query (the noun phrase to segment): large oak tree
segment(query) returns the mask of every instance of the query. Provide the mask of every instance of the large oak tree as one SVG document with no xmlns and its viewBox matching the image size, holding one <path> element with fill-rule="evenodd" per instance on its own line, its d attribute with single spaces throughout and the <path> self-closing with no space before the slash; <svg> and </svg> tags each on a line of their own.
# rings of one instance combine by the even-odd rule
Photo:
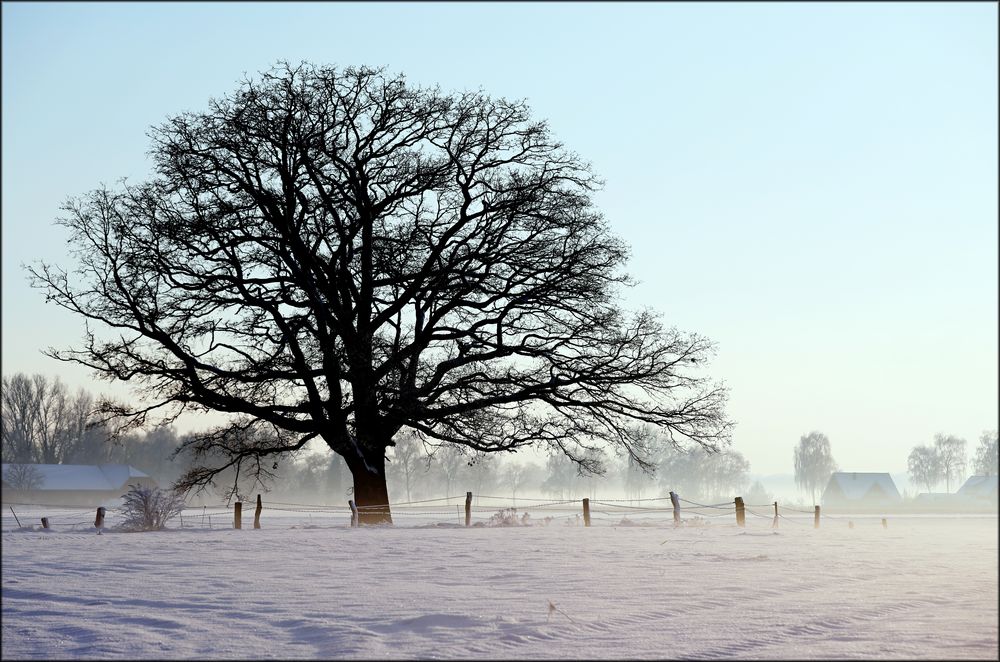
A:
<svg viewBox="0 0 1000 662">
<path fill-rule="evenodd" d="M 183 487 L 205 486 L 222 472 L 267 474 L 273 461 L 318 437 L 346 460 L 364 523 L 390 522 L 384 460 L 395 435 L 406 427 L 434 443 L 455 444 L 470 452 L 510 451 L 533 444 L 556 449 L 597 472 L 593 450 L 609 444 L 645 462 L 650 426 L 673 444 L 688 440 L 714 449 L 727 442 L 731 426 L 724 416 L 725 389 L 702 374 L 713 347 L 705 338 L 666 327 L 650 311 L 626 312 L 619 304 L 627 247 L 611 234 L 592 197 L 600 184 L 586 163 L 555 140 L 546 123 L 532 118 L 526 105 L 477 92 L 443 93 L 370 69 L 278 65 L 211 103 L 206 111 L 177 114 L 151 132 L 155 176 L 145 182 L 98 189 L 68 202 L 61 223 L 69 229 L 78 266 L 70 270 L 42 263 L 30 270 L 49 299 L 88 320 L 83 345 L 49 352 L 52 356 L 137 385 L 143 406 L 104 403 L 104 413 L 132 426 L 173 419 L 185 411 L 225 411 L 228 423 L 188 441 L 188 449 L 207 460 L 182 480 Z M 662 246 L 665 261 L 679 247 Z"/>
</svg>

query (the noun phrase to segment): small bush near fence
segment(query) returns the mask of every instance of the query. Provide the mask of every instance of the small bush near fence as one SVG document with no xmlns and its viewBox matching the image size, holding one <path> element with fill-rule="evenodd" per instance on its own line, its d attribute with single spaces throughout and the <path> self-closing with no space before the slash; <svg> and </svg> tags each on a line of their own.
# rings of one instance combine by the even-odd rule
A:
<svg viewBox="0 0 1000 662">
<path fill-rule="evenodd" d="M 505 508 L 500 510 L 492 516 L 486 526 L 523 526 L 530 525 L 529 521 L 530 515 L 526 513 L 519 517 L 515 508 Z"/>
<path fill-rule="evenodd" d="M 123 521 L 118 528 L 127 531 L 151 531 L 164 529 L 167 521 L 176 516 L 184 509 L 185 505 L 183 495 L 173 491 L 166 491 L 156 488 L 135 485 L 131 485 L 128 493 L 123 496 L 124 502 L 122 508 Z"/>
</svg>

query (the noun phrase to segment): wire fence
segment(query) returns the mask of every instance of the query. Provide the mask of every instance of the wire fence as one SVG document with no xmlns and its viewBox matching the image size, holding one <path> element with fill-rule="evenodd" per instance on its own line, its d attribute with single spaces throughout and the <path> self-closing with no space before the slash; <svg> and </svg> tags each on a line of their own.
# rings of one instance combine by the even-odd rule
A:
<svg viewBox="0 0 1000 662">
<path fill-rule="evenodd" d="M 773 504 L 743 504 L 741 499 L 707 504 L 676 496 L 676 505 L 670 497 L 630 498 L 551 499 L 527 497 L 479 495 L 475 496 L 452 496 L 363 506 L 273 501 L 261 501 L 260 528 L 277 529 L 325 528 L 349 527 L 369 521 L 372 514 L 383 514 L 388 507 L 393 525 L 407 527 L 448 526 L 539 526 L 558 525 L 583 526 L 697 526 L 710 524 L 777 528 L 781 523 L 815 527 L 820 520 L 847 521 L 852 529 L 855 522 L 867 524 L 880 517 L 871 515 L 831 515 L 816 511 Z M 97 528 L 96 507 L 3 502 L 3 530 L 93 531 Z M 250 528 L 255 526 L 255 502 L 248 501 L 241 504 L 241 515 L 238 528 L 235 503 L 204 504 L 186 507 L 168 522 L 168 528 L 191 529 L 219 529 Z M 116 529 L 124 521 L 126 514 L 121 506 L 105 506 L 103 529 Z M 881 517 L 881 526 L 887 527 L 886 519 Z M 745 520 L 748 513 L 751 517 L 750 524 Z"/>
</svg>

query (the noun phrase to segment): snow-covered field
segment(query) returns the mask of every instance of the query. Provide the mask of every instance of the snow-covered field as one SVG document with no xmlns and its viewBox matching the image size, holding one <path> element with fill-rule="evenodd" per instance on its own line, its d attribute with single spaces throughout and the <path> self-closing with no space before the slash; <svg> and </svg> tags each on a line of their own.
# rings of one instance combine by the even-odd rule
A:
<svg viewBox="0 0 1000 662">
<path fill-rule="evenodd" d="M 91 511 L 53 516 L 53 530 L 19 529 L 8 511 L 2 521 L 2 659 L 520 658 L 764 658 L 998 659 L 998 525 L 997 516 L 895 517 L 884 530 L 878 518 L 826 519 L 816 531 L 809 516 L 782 519 L 776 531 L 764 517 L 749 517 L 744 530 L 728 517 L 694 520 L 675 530 L 662 512 L 637 526 L 622 525 L 620 512 L 596 512 L 593 527 L 576 526 L 575 511 L 568 510 L 545 526 L 536 512 L 532 526 L 464 528 L 457 515 L 397 516 L 397 526 L 351 529 L 344 516 L 265 511 L 264 529 L 252 530 L 252 507 L 240 531 L 231 528 L 231 515 L 216 513 L 211 529 L 199 512 L 185 514 L 185 527 L 154 533 L 94 532 Z M 22 524 L 38 525 L 37 513 L 18 511 Z"/>
</svg>

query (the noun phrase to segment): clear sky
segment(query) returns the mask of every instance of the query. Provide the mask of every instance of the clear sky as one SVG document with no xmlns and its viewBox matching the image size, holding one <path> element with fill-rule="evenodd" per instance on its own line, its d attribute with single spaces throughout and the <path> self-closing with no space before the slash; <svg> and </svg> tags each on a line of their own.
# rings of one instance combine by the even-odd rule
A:
<svg viewBox="0 0 1000 662">
<path fill-rule="evenodd" d="M 42 372 L 97 392 L 128 393 L 39 353 L 44 347 L 73 345 L 82 335 L 82 322 L 49 304 L 29 284 L 21 264 L 40 259 L 68 264 L 64 233 L 52 224 L 64 199 L 126 176 L 139 180 L 148 174 L 146 130 L 176 112 L 204 109 L 209 98 L 231 92 L 244 73 L 254 74 L 281 59 L 340 65 L 382 65 L 414 82 L 455 90 L 482 88 L 491 95 L 525 99 L 568 146 L 589 160 L 607 185 L 597 199 L 613 227 L 634 249 L 629 271 L 642 282 L 626 294 L 629 306 L 659 309 L 669 324 L 713 338 L 719 348 L 711 372 L 730 386 L 735 448 L 747 457 L 754 473 L 792 473 L 794 447 L 800 436 L 816 429 L 827 434 L 841 469 L 904 472 L 908 451 L 942 431 L 966 438 L 972 451 L 982 430 L 998 427 L 998 8 L 996 3 L 380 3 L 3 3 L 2 4 L 2 373 Z"/>
</svg>

